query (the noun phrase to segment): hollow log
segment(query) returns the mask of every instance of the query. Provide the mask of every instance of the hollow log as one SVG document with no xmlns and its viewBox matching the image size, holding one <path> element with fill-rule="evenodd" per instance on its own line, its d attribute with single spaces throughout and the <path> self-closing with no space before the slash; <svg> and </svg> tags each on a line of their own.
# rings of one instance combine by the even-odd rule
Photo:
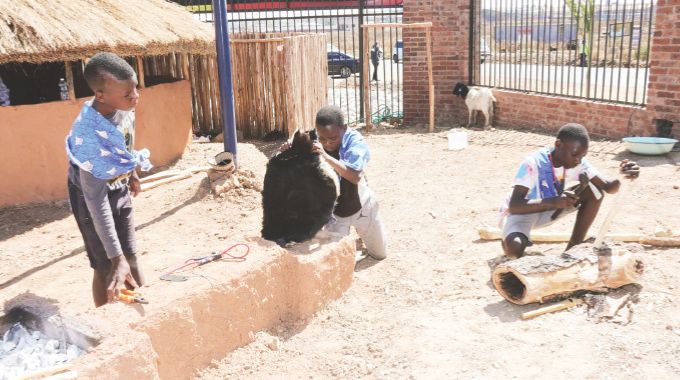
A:
<svg viewBox="0 0 680 380">
<path fill-rule="evenodd" d="M 602 291 L 608 288 L 618 288 L 624 285 L 636 282 L 643 272 L 643 262 L 630 250 L 639 246 L 632 244 L 624 246 L 612 246 L 609 250 L 596 252 L 592 244 L 581 244 L 558 256 L 527 256 L 501 264 L 495 268 L 492 274 L 492 281 L 497 291 L 508 301 L 520 305 L 537 302 L 541 303 L 569 296 L 576 292 L 585 291 Z"/>
</svg>

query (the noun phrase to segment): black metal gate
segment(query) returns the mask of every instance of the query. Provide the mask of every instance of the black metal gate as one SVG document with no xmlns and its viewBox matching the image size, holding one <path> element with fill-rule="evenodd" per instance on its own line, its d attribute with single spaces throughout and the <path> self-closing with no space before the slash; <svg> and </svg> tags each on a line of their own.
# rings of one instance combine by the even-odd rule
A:
<svg viewBox="0 0 680 380">
<path fill-rule="evenodd" d="M 402 73 L 403 48 L 401 28 L 383 28 L 376 30 L 364 31 L 361 26 L 365 23 L 402 23 L 403 0 L 226 0 L 230 29 L 232 33 L 289 32 L 325 33 L 327 37 L 328 73 L 328 102 L 345 109 L 348 124 L 367 121 L 363 108 L 363 96 L 371 96 L 372 112 L 369 120 L 374 123 L 401 118 L 403 106 Z M 212 22 L 212 2 L 208 0 L 174 0 L 194 13 L 198 20 Z M 365 49 L 372 49 L 377 42 L 381 54 L 368 55 L 378 60 L 371 62 L 369 77 L 363 79 L 362 70 Z M 369 94 L 364 94 L 363 80 L 371 81 Z M 363 32 L 369 33 L 369 46 L 363 46 Z"/>
</svg>

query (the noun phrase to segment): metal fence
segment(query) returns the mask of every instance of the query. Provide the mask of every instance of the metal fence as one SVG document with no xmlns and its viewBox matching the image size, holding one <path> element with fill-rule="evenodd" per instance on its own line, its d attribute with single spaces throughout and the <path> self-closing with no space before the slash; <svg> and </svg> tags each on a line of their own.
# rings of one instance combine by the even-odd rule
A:
<svg viewBox="0 0 680 380">
<path fill-rule="evenodd" d="M 345 110 L 348 124 L 365 121 L 362 97 L 370 95 L 373 113 L 370 117 L 372 122 L 401 118 L 403 106 L 402 73 L 403 46 L 400 28 L 385 28 L 370 31 L 369 41 L 371 46 L 363 46 L 363 29 L 361 25 L 365 23 L 402 23 L 403 0 L 226 0 L 230 32 L 239 33 L 279 32 L 286 33 L 309 32 L 327 34 L 328 76 L 328 102 Z M 211 0 L 174 0 L 194 13 L 198 20 L 212 22 Z M 377 66 L 371 65 L 370 78 L 363 78 L 361 74 L 365 49 L 371 49 L 376 42 L 380 45 L 382 56 Z M 370 80 L 371 84 L 369 94 L 364 94 L 362 80 Z M 378 80 L 371 81 L 375 72 Z"/>
<path fill-rule="evenodd" d="M 650 44 L 654 29 L 655 0 L 524 0 L 516 1 L 494 0 L 471 0 L 473 18 L 470 43 L 471 64 L 471 82 L 479 85 L 551 95 L 556 95 L 625 104 L 645 105 L 649 70 Z"/>
</svg>

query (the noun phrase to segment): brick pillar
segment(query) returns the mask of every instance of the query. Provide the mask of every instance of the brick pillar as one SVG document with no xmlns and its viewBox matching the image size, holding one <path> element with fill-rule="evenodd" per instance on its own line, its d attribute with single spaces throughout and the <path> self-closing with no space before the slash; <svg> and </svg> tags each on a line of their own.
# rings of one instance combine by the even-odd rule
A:
<svg viewBox="0 0 680 380">
<path fill-rule="evenodd" d="M 437 126 L 450 127 L 456 122 L 467 119 L 467 112 L 461 98 L 453 98 L 452 90 L 456 82 L 468 82 L 468 73 L 469 0 L 406 0 L 404 4 L 403 23 L 432 22 L 433 81 L 435 86 L 435 112 Z M 405 30 L 403 34 L 404 48 L 404 110 L 405 124 L 410 126 L 428 123 L 428 99 L 425 30 Z"/>
<path fill-rule="evenodd" d="M 659 0 L 657 4 L 655 29 L 652 41 L 647 102 L 647 108 L 653 117 L 675 121 L 673 129 L 675 136 L 680 136 L 680 0 Z M 653 125 L 650 125 L 648 133 L 652 134 L 656 132 Z"/>
</svg>

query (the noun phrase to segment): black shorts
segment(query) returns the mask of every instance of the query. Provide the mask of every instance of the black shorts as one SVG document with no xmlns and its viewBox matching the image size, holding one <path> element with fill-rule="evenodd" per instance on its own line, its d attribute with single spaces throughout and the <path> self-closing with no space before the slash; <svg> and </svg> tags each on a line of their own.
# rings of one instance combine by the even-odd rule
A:
<svg viewBox="0 0 680 380">
<path fill-rule="evenodd" d="M 75 218 L 84 241 L 85 248 L 92 268 L 96 270 L 110 270 L 111 262 L 108 257 L 101 241 L 96 231 L 85 201 L 84 196 L 80 188 L 68 180 L 68 186 L 70 205 Z M 122 250 L 127 258 L 136 255 L 136 245 L 132 203 L 129 193 L 128 187 L 124 186 L 123 188 L 109 191 L 108 197 L 113 215 L 117 235 L 121 245 Z"/>
</svg>

